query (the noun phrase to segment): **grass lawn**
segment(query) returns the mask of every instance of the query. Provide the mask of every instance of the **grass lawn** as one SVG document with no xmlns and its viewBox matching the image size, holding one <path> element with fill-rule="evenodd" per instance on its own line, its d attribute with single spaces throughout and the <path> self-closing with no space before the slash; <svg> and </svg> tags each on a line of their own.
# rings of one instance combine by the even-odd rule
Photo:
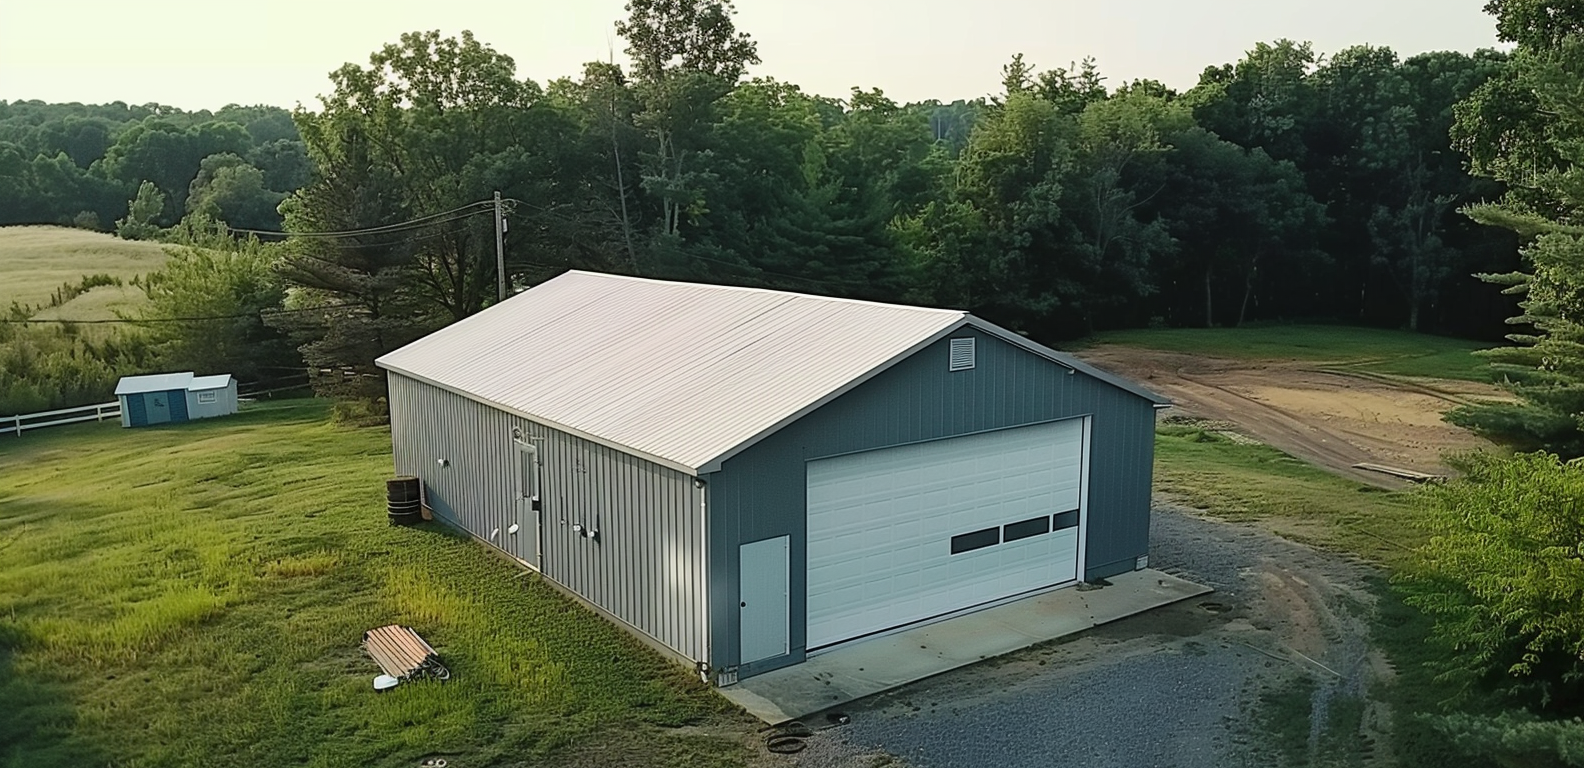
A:
<svg viewBox="0 0 1584 768">
<path fill-rule="evenodd" d="M 35 305 L 47 303 L 54 291 L 66 283 L 78 284 L 84 276 L 105 273 L 125 280 L 154 271 L 164 264 L 166 257 L 159 243 L 122 240 L 112 235 L 84 230 L 51 226 L 0 226 L 0 306 L 8 306 L 13 302 Z"/>
<path fill-rule="evenodd" d="M 1388 567 L 1401 563 L 1410 549 L 1424 542 L 1411 492 L 1391 492 L 1343 478 L 1264 445 L 1235 443 L 1218 434 L 1187 426 L 1163 425 L 1156 432 L 1155 490 L 1181 498 L 1186 503 L 1222 519 L 1257 522 L 1285 537 L 1340 552 L 1351 553 Z"/>
<path fill-rule="evenodd" d="M 383 482 L 390 472 L 388 429 L 332 426 L 323 401 L 299 400 L 255 406 L 235 417 L 130 431 L 109 423 L 44 430 L 0 443 L 0 728 L 0 765 L 412 766 L 431 756 L 446 756 L 453 765 L 727 766 L 748 760 L 743 735 L 753 727 L 694 677 L 477 543 L 436 525 L 398 529 L 385 523 Z M 389 623 L 412 625 L 436 647 L 454 674 L 449 683 L 411 682 L 379 695 L 370 687 L 377 668 L 358 647 L 363 630 Z"/>
<path fill-rule="evenodd" d="M 1240 328 L 1182 329 L 1137 329 L 1098 334 L 1092 341 L 1170 351 L 1239 359 L 1296 360 L 1354 368 L 1370 372 L 1391 375 L 1489 381 L 1488 363 L 1470 353 L 1493 344 L 1392 330 L 1330 325 L 1272 325 Z"/>
</svg>

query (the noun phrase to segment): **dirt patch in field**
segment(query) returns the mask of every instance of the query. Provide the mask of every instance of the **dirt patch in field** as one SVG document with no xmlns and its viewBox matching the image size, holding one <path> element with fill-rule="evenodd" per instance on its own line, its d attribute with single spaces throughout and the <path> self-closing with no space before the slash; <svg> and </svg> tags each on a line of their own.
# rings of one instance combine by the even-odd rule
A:
<svg viewBox="0 0 1584 768">
<path fill-rule="evenodd" d="M 1381 464 L 1429 474 L 1446 474 L 1442 454 L 1486 446 L 1486 441 L 1441 420 L 1444 412 L 1475 399 L 1500 399 L 1505 395 L 1495 387 L 1472 382 L 1388 377 L 1333 369 L 1311 362 L 1244 361 L 1118 346 L 1100 346 L 1081 353 L 1083 360 L 1139 381 L 1175 402 L 1174 414 L 1234 424 L 1242 432 L 1279 450 L 1354 479 L 1388 488 L 1401 487 L 1405 483 L 1388 475 L 1353 468 L 1360 463 Z"/>
</svg>

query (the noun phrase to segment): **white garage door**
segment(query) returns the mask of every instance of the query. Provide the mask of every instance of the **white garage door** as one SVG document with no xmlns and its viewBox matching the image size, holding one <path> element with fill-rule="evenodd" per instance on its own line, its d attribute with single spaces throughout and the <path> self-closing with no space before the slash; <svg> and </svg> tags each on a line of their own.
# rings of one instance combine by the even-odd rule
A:
<svg viewBox="0 0 1584 768">
<path fill-rule="evenodd" d="M 1073 419 L 811 461 L 807 466 L 808 529 L 807 558 L 807 648 L 813 649 L 1077 578 L 1081 531 L 1085 419 Z"/>
</svg>

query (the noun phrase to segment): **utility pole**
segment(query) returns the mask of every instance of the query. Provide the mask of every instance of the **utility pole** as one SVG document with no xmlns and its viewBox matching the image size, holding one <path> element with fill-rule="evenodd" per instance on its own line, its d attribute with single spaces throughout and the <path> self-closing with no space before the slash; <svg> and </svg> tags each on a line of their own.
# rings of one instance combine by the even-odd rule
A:
<svg viewBox="0 0 1584 768">
<path fill-rule="evenodd" d="M 497 190 L 494 194 L 494 213 L 497 265 L 498 287 L 498 301 L 505 301 L 507 288 L 504 258 L 504 243 L 505 223 L 502 199 L 500 194 Z"/>
</svg>

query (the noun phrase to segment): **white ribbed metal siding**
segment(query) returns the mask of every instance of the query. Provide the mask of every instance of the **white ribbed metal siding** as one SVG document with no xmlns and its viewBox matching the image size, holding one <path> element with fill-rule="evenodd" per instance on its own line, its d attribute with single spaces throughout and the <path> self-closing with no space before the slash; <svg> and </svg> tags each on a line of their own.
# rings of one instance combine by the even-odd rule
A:
<svg viewBox="0 0 1584 768">
<path fill-rule="evenodd" d="M 535 561 L 531 526 L 525 526 L 514 548 L 504 532 L 516 509 L 513 427 L 532 439 L 539 451 L 541 494 L 543 501 L 543 574 L 688 660 L 705 660 L 703 497 L 692 476 L 531 421 L 394 372 L 389 375 L 392 435 L 396 472 L 423 478 L 430 506 L 444 518 L 486 540 L 497 527 L 505 550 L 530 564 Z M 596 525 L 599 537 L 592 541 L 573 532 L 573 525 Z"/>
</svg>

